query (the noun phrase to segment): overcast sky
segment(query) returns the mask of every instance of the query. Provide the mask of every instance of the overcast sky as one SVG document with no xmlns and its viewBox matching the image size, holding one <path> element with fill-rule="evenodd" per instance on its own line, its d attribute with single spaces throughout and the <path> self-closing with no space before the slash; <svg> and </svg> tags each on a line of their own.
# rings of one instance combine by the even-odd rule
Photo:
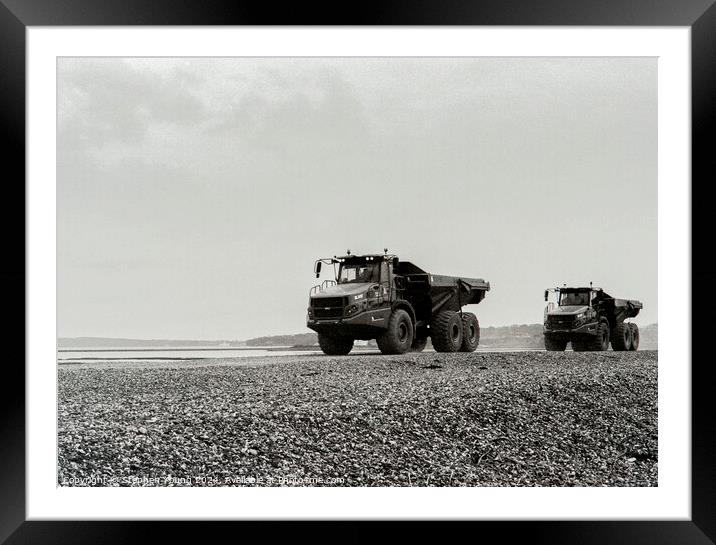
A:
<svg viewBox="0 0 716 545">
<path fill-rule="evenodd" d="M 148 338 L 243 339 L 264 335 L 303 332 L 314 259 L 338 254 L 382 252 L 383 247 L 432 273 L 485 278 L 493 288 L 475 311 L 483 326 L 542 322 L 546 286 L 596 283 L 614 296 L 643 300 L 639 324 L 657 322 L 657 61 L 653 58 L 482 58 L 64 59 L 58 61 L 57 249 L 58 335 Z"/>
</svg>

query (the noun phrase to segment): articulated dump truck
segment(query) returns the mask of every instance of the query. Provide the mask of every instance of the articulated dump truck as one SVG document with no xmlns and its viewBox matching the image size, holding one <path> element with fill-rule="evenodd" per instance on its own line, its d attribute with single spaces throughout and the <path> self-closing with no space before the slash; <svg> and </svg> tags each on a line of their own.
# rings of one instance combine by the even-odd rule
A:
<svg viewBox="0 0 716 545">
<path fill-rule="evenodd" d="M 643 306 L 640 301 L 614 298 L 600 288 L 596 288 L 591 287 L 562 287 L 545 291 L 545 301 L 549 301 L 550 292 L 556 293 L 556 302 L 550 302 L 545 310 L 544 329 L 544 343 L 547 351 L 564 351 L 570 341 L 574 351 L 603 351 L 608 349 L 610 343 L 614 351 L 637 350 L 639 345 L 639 330 L 637 324 L 624 321 L 638 315 Z"/>
<path fill-rule="evenodd" d="M 317 332 L 319 344 L 324 353 L 330 355 L 344 355 L 350 353 L 355 340 L 376 340 L 380 351 L 385 354 L 401 354 L 410 351 L 421 352 L 430 337 L 436 352 L 472 352 L 478 347 L 480 335 L 479 322 L 474 313 L 462 312 L 462 306 L 481 302 L 490 288 L 489 282 L 482 279 L 456 277 L 430 274 L 409 262 L 399 260 L 397 256 L 388 254 L 382 254 L 335 256 L 331 258 L 320 259 L 315 262 L 314 272 L 319 279 L 322 264 L 333 265 L 335 280 L 326 280 L 310 290 L 307 327 Z"/>
</svg>

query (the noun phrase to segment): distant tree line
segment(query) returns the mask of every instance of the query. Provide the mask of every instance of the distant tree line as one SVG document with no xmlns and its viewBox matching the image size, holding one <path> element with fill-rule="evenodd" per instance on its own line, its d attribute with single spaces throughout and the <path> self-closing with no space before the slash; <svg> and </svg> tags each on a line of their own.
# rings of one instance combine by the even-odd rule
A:
<svg viewBox="0 0 716 545">
<path fill-rule="evenodd" d="M 507 326 L 491 326 L 481 328 L 481 347 L 506 348 L 539 349 L 543 348 L 543 324 L 520 324 Z M 316 332 L 309 332 L 299 334 L 258 337 L 246 341 L 246 346 L 314 346 L 318 345 Z M 657 323 L 641 327 L 641 349 L 656 349 L 658 342 L 658 330 Z M 376 341 L 369 341 L 369 345 L 374 346 Z"/>
</svg>

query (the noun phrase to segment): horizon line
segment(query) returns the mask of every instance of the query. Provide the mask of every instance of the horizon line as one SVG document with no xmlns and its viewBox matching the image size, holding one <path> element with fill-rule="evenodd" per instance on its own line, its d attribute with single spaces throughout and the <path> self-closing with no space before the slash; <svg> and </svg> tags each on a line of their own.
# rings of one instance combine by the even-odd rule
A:
<svg viewBox="0 0 716 545">
<path fill-rule="evenodd" d="M 237 342 L 259 338 L 267 337 L 292 336 L 312 333 L 316 332 L 310 331 L 291 333 L 280 333 L 256 336 L 245 339 L 211 338 L 165 338 L 156 337 L 158 338 L 118 337 L 96 335 L 57 336 L 57 340 L 83 339 L 105 339 L 120 340 L 143 341 L 164 341 L 168 340 L 175 341 L 210 341 L 214 342 L 218 341 Z M 524 323 L 522 324 L 494 325 L 484 326 L 480 325 L 481 329 L 508 327 L 533 326 L 540 326 L 543 324 L 537 323 L 530 324 Z M 654 322 L 641 327 L 648 327 L 658 325 L 658 322 Z"/>
</svg>

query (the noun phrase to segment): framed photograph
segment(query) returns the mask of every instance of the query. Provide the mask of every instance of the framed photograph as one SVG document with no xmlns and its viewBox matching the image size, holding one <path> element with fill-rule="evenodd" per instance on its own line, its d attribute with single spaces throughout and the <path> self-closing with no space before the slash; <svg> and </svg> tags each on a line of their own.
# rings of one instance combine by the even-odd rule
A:
<svg viewBox="0 0 716 545">
<path fill-rule="evenodd" d="M 21 272 L 7 276 L 15 284 L 23 276 L 26 327 L 13 323 L 8 330 L 25 336 L 24 369 L 12 367 L 4 400 L 0 538 L 8 543 L 91 541 L 129 542 L 169 532 L 191 541 L 220 521 L 331 521 L 356 539 L 379 521 L 471 521 L 482 531 L 552 543 L 711 543 L 716 534 L 709 369 L 694 354 L 709 322 L 691 288 L 705 289 L 713 273 L 690 248 L 709 248 L 703 208 L 710 202 L 704 169 L 714 166 L 705 135 L 712 125 L 715 8 L 706 2 L 600 10 L 581 4 L 566 12 L 550 1 L 534 8 L 498 5 L 400 8 L 388 3 L 355 20 L 325 20 L 307 13 L 293 19 L 235 8 L 107 6 L 79 1 L 63 7 L 40 1 L 0 6 L 6 163 L 18 165 L 18 198 L 26 201 L 25 234 Z M 21 219 L 7 215 L 6 233 Z"/>
</svg>

